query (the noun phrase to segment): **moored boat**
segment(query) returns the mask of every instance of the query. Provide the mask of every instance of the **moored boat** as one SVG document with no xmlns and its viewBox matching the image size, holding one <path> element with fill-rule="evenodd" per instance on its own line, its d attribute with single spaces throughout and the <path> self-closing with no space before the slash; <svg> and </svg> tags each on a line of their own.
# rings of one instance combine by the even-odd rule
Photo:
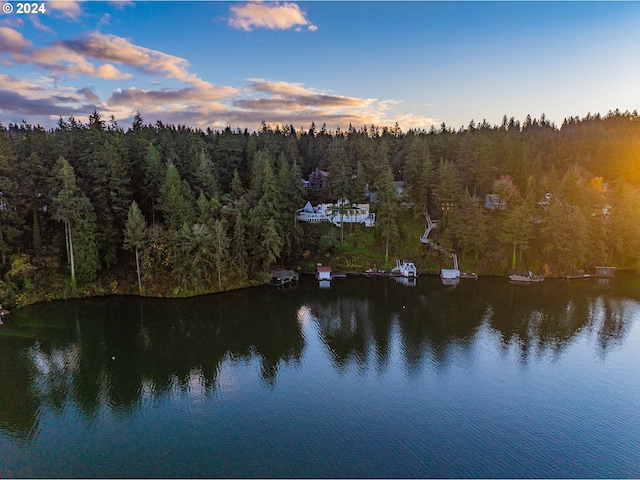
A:
<svg viewBox="0 0 640 480">
<path fill-rule="evenodd" d="M 511 273 L 508 277 L 510 282 L 515 283 L 538 283 L 544 281 L 544 276 L 534 275 L 530 271 L 525 273 L 515 272 Z"/>
<path fill-rule="evenodd" d="M 374 267 L 368 269 L 364 272 L 366 276 L 384 276 L 386 273 L 386 271 Z"/>
</svg>

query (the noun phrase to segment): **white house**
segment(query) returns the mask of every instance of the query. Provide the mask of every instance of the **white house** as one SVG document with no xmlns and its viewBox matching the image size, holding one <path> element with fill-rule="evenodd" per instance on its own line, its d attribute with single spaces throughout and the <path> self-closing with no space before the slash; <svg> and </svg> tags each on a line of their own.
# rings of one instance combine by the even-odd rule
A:
<svg viewBox="0 0 640 480">
<path fill-rule="evenodd" d="M 345 199 L 339 200 L 334 204 L 330 203 L 322 203 L 314 207 L 309 202 L 302 208 L 296 212 L 296 219 L 302 221 L 315 223 L 320 222 L 330 222 L 339 227 L 341 222 L 348 223 L 358 223 L 363 224 L 368 227 L 374 226 L 375 222 L 375 214 L 370 212 L 370 204 L 366 203 L 351 204 Z"/>
</svg>

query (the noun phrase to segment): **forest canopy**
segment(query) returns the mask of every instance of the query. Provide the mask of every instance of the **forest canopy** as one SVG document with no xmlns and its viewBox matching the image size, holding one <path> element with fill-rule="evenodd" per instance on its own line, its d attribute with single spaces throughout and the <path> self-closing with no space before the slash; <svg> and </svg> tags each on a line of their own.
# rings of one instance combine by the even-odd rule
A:
<svg viewBox="0 0 640 480">
<path fill-rule="evenodd" d="M 557 277 L 598 264 L 640 270 L 640 122 L 637 112 L 613 112 L 566 119 L 559 128 L 542 117 L 521 122 L 505 116 L 501 125 L 475 124 L 454 131 L 445 125 L 428 131 L 370 126 L 331 131 L 313 125 L 308 129 L 263 124 L 257 133 L 228 127 L 221 131 L 195 129 L 188 126 L 145 123 L 138 114 L 126 130 L 112 118 L 107 122 L 95 111 L 86 124 L 69 118 L 50 130 L 28 124 L 0 126 L 0 299 L 10 305 L 73 295 L 117 292 L 175 296 L 219 291 L 262 282 L 268 269 L 279 265 L 300 266 L 326 257 L 347 267 L 374 260 L 381 262 L 410 253 L 427 272 L 435 272 L 443 260 L 418 241 L 425 224 L 424 210 L 439 221 L 436 240 L 458 254 L 463 265 L 481 273 L 501 275 L 526 261 L 527 268 Z M 339 229 L 295 222 L 295 212 L 305 204 L 346 198 L 351 202 L 365 202 L 375 194 L 376 227 Z M 305 189 L 302 179 L 317 169 L 328 172 L 328 183 L 325 189 Z M 401 198 L 393 182 L 405 182 Z"/>
</svg>

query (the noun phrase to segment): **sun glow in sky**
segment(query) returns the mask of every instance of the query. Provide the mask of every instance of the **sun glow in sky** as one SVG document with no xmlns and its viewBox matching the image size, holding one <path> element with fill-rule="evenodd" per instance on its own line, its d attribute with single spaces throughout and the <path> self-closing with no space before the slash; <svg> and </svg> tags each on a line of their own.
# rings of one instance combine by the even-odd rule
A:
<svg viewBox="0 0 640 480">
<path fill-rule="evenodd" d="M 640 3 L 634 2 L 267 2 L 114 2 L 45 2 L 45 13 L 18 14 L 18 2 L 2 2 L 0 18 L 0 122 L 5 125 L 23 121 L 53 127 L 58 119 L 73 116 L 83 122 L 96 109 L 105 120 L 113 115 L 123 127 L 138 110 L 145 121 L 217 128 L 258 128 L 261 122 L 307 128 L 314 122 L 318 127 L 325 123 L 328 129 L 397 124 L 404 130 L 445 125 L 456 128 L 484 120 L 498 125 L 505 114 L 518 120 L 543 115 L 559 125 L 565 117 L 638 109 L 640 101 L 638 49 L 640 45 Z"/>
</svg>

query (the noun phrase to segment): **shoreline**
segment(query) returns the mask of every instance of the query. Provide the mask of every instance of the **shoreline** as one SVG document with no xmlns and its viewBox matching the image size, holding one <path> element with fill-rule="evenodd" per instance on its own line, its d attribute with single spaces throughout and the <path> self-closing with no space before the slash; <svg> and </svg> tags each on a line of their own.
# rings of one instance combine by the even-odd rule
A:
<svg viewBox="0 0 640 480">
<path fill-rule="evenodd" d="M 129 297 L 138 297 L 142 299 L 189 299 L 207 295 L 214 295 L 267 286 L 276 286 L 267 281 L 259 282 L 255 281 L 241 286 L 219 291 L 207 291 L 191 295 L 149 295 L 115 290 L 108 292 L 81 293 L 74 296 L 61 294 L 57 296 L 52 296 L 51 292 L 42 295 L 49 298 L 41 298 L 35 301 L 11 306 L 11 310 L 18 310 L 33 305 L 69 300 L 92 298 L 124 296 Z M 368 274 L 363 271 L 336 271 L 331 279 L 354 278 L 402 278 L 402 275 L 378 274 Z M 566 281 L 596 279 L 614 279 L 615 277 L 590 274 L 583 275 L 566 275 L 550 277 L 545 277 L 546 280 L 562 280 Z M 460 276 L 459 280 L 476 280 L 480 278 L 503 278 L 508 280 L 508 275 L 482 274 L 476 274 L 476 278 Z M 293 270 L 302 276 L 315 278 L 316 272 L 305 270 Z M 422 272 L 417 278 L 421 276 L 440 278 L 439 273 L 426 273 Z M 630 271 L 628 270 L 616 270 L 621 273 Z"/>
</svg>

